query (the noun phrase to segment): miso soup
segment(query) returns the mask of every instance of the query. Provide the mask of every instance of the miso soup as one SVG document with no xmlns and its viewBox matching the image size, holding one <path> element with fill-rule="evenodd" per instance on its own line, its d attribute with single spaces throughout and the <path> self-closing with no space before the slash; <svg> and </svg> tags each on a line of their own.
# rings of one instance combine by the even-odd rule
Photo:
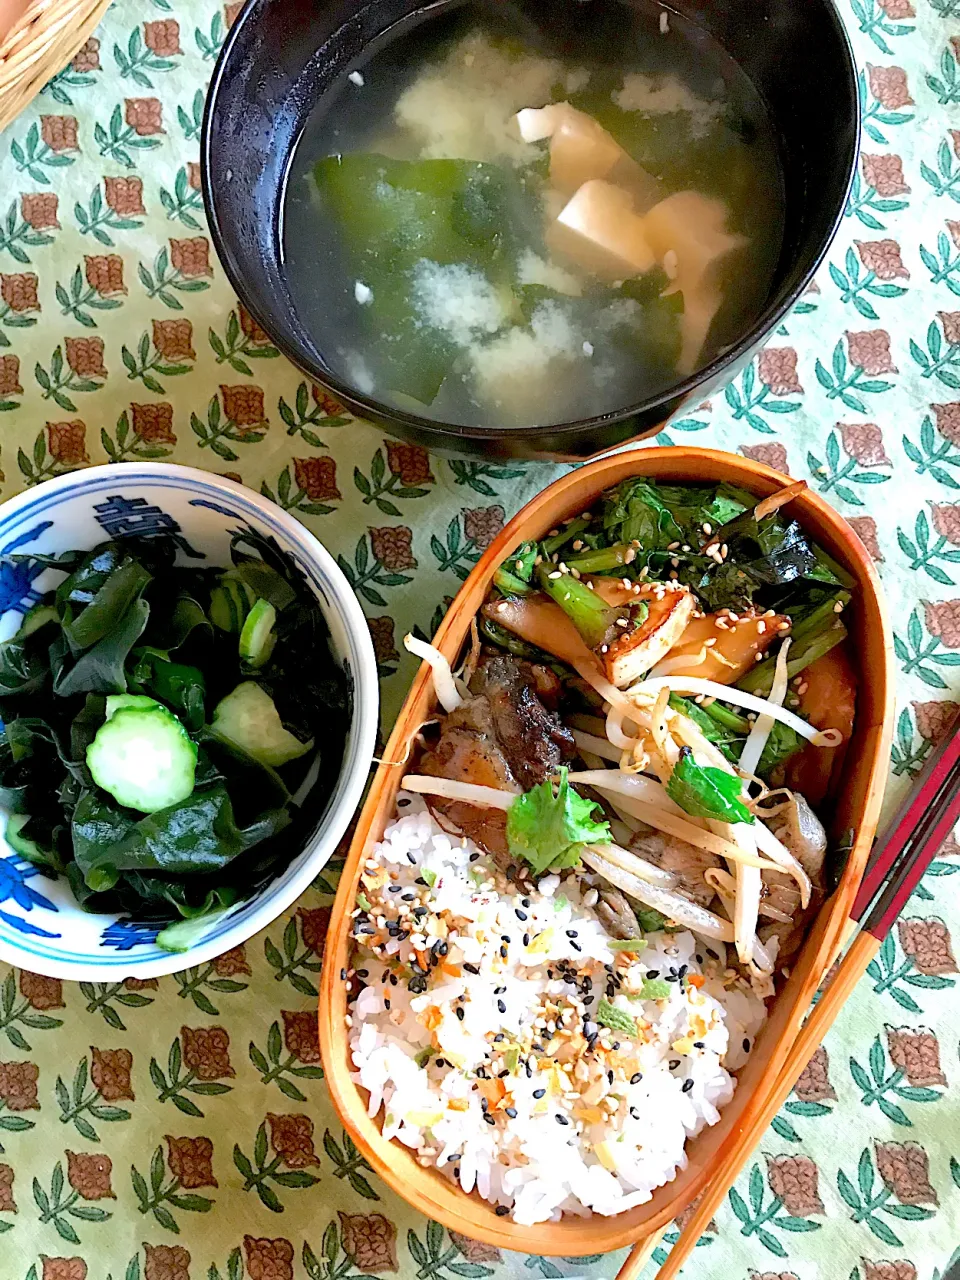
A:
<svg viewBox="0 0 960 1280">
<path fill-rule="evenodd" d="M 766 303 L 782 240 L 782 184 L 775 137 L 764 105 L 752 84 L 714 38 L 655 4 L 558 0 L 554 4 L 466 5 L 398 28 L 312 115 L 293 155 L 284 204 L 282 242 L 297 316 L 331 371 L 368 396 L 436 420 L 466 426 L 549 425 L 623 409 L 665 390 L 698 369 L 740 337 Z"/>
</svg>

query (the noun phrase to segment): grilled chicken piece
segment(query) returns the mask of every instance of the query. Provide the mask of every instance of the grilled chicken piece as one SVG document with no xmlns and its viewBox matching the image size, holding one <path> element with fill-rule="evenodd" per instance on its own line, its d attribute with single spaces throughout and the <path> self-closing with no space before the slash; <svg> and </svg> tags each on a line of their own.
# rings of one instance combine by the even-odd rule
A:
<svg viewBox="0 0 960 1280">
<path fill-rule="evenodd" d="M 559 683 L 545 667 L 534 667 L 505 655 L 494 655 L 482 659 L 472 680 L 471 690 L 489 706 L 499 746 L 522 790 L 528 790 L 553 773 L 564 760 L 574 758 L 576 748 L 572 735 L 553 711 L 547 710 L 539 690 L 547 690 L 555 705 L 559 695 Z"/>
<path fill-rule="evenodd" d="M 721 859 L 709 851 L 699 849 L 682 839 L 651 830 L 635 834 L 630 842 L 629 848 L 643 858 L 664 870 L 672 872 L 677 878 L 676 891 L 701 906 L 708 907 L 715 896 L 714 888 L 704 880 L 704 874 L 708 869 L 723 866 Z"/>
<path fill-rule="evenodd" d="M 419 767 L 424 774 L 521 793 L 550 776 L 564 760 L 575 756 L 574 739 L 554 711 L 549 711 L 537 693 L 539 688 L 555 700 L 560 693 L 552 672 L 500 654 L 483 657 L 471 682 L 474 694 L 440 721 L 440 736 L 435 746 L 423 755 Z M 474 841 L 498 857 L 508 857 L 504 812 L 432 797 L 430 805 Z"/>
<path fill-rule="evenodd" d="M 626 588 L 620 580 L 598 577 L 591 579 L 593 589 L 610 605 L 646 603 L 648 615 L 636 628 L 625 627 L 612 643 L 604 644 L 597 652 L 608 680 L 618 688 L 625 688 L 639 680 L 669 652 L 685 632 L 695 611 L 696 600 L 689 588 L 674 582 L 632 584 Z"/>
<path fill-rule="evenodd" d="M 806 910 L 801 909 L 799 891 L 795 881 L 785 872 L 762 872 L 761 917 L 766 905 L 791 918 L 792 924 L 780 921 L 761 927 L 759 934 L 763 942 L 775 934 L 781 941 L 777 958 L 781 961 L 795 953 L 803 939 L 807 922 L 818 910 L 824 895 L 823 867 L 827 844 L 825 830 L 802 795 L 797 794 L 783 811 L 770 824 L 774 833 L 798 860 L 811 880 L 812 890 L 810 902 Z"/>
<path fill-rule="evenodd" d="M 611 937 L 624 940 L 635 939 L 640 935 L 639 924 L 627 899 L 622 892 L 614 887 L 605 884 L 599 889 L 600 897 L 594 909 L 598 919 Z"/>
</svg>

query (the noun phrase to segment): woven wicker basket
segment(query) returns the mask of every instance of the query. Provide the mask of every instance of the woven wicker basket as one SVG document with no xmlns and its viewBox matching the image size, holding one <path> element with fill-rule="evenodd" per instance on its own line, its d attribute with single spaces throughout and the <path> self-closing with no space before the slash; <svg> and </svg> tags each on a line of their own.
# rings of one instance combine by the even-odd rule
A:
<svg viewBox="0 0 960 1280">
<path fill-rule="evenodd" d="M 0 44 L 0 131 L 4 128 L 26 107 L 47 81 L 70 61 L 94 31 L 109 6 L 110 0 L 33 0 Z"/>
</svg>

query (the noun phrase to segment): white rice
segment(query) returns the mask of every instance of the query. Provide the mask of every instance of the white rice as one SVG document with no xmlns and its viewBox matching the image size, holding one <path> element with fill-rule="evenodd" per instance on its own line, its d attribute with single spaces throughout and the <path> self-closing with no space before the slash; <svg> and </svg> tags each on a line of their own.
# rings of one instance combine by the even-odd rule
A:
<svg viewBox="0 0 960 1280">
<path fill-rule="evenodd" d="M 650 934 L 640 955 L 616 952 L 574 874 L 546 876 L 536 888 L 511 884 L 473 843 L 444 832 L 419 797 L 401 796 L 402 813 L 366 860 L 355 919 L 357 977 L 364 985 L 350 1006 L 350 1042 L 355 1082 L 369 1092 L 369 1114 L 384 1110 L 383 1135 L 405 1143 L 469 1192 L 474 1189 L 522 1224 L 558 1219 L 563 1213 L 613 1215 L 645 1202 L 685 1164 L 684 1143 L 705 1125 L 716 1123 L 736 1084 L 731 1072 L 743 1064 L 764 1015 L 764 1004 L 723 974 L 690 932 Z M 635 1034 L 596 1023 L 598 1007 L 612 993 L 611 1004 L 634 1023 Z M 667 981 L 668 997 L 644 1000 L 639 994 L 645 978 Z"/>
</svg>

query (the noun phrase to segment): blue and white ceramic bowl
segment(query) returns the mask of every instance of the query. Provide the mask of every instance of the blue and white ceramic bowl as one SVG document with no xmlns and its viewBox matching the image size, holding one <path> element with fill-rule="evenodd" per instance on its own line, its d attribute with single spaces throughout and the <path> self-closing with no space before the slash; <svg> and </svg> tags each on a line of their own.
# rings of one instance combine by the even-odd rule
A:
<svg viewBox="0 0 960 1280">
<path fill-rule="evenodd" d="M 242 526 L 273 537 L 303 572 L 316 594 L 330 630 L 331 649 L 346 674 L 352 697 L 352 719 L 339 776 L 310 840 L 279 876 L 253 897 L 212 922 L 209 931 L 185 954 L 175 956 L 155 946 L 157 926 L 125 917 L 83 913 L 65 881 L 46 878 L 0 840 L 0 959 L 20 967 L 63 979 L 102 981 L 160 976 L 208 960 L 248 939 L 286 909 L 309 885 L 337 847 L 360 800 L 374 751 L 378 710 L 376 662 L 366 622 L 356 598 L 333 558 L 308 530 L 274 504 L 230 480 L 180 465 L 143 463 L 96 467 L 56 478 L 11 499 L 0 507 L 0 640 L 14 634 L 25 611 L 62 576 L 27 562 L 12 564 L 2 556 L 58 553 L 75 548 L 88 549 L 107 539 L 132 535 L 174 536 L 213 566 L 228 566 L 231 534 Z"/>
</svg>

